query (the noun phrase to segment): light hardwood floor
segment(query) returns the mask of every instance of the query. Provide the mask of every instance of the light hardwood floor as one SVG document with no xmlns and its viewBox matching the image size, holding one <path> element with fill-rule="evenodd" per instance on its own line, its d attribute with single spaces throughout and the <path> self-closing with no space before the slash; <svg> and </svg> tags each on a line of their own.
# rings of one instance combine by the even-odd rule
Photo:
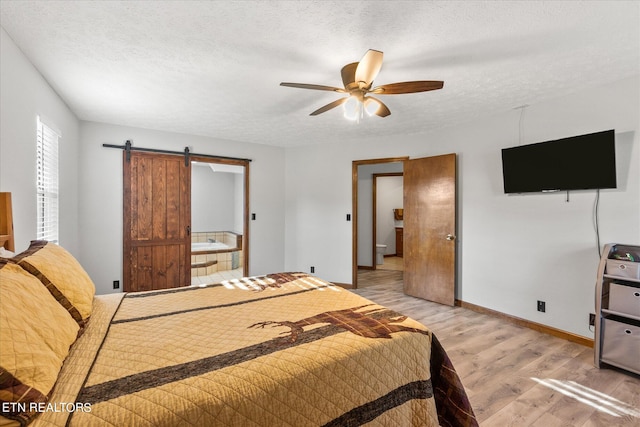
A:
<svg viewBox="0 0 640 427">
<path fill-rule="evenodd" d="M 449 307 L 404 295 L 402 291 L 402 271 L 359 271 L 358 280 L 359 287 L 355 292 L 373 301 L 409 316 L 431 328 L 449 355 L 466 389 L 480 426 L 542 426 L 546 427 L 565 426 L 640 426 L 640 378 L 609 369 L 597 369 L 593 363 L 593 349 L 509 323 L 497 318 L 459 307 Z"/>
<path fill-rule="evenodd" d="M 383 259 L 383 264 L 375 266 L 377 269 L 386 270 L 392 270 L 403 271 L 403 258 L 395 256 L 385 256 Z"/>
</svg>

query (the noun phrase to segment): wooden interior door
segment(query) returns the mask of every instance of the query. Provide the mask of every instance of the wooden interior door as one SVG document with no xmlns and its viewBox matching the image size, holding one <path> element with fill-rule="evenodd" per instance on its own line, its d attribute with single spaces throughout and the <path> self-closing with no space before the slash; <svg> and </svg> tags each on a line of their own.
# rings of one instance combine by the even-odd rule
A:
<svg viewBox="0 0 640 427">
<path fill-rule="evenodd" d="M 455 297 L 456 246 L 455 241 L 456 219 L 456 154 L 438 156 L 408 160 L 404 162 L 404 217 L 403 222 L 404 230 L 404 292 L 409 295 L 448 305 L 454 305 Z"/>
<path fill-rule="evenodd" d="M 191 212 L 190 163 L 185 164 L 184 156 L 132 151 L 127 161 L 127 152 L 123 152 L 124 188 L 124 231 L 123 290 L 127 292 L 170 288 L 190 285 L 191 275 L 190 251 L 191 245 L 190 228 Z"/>
</svg>

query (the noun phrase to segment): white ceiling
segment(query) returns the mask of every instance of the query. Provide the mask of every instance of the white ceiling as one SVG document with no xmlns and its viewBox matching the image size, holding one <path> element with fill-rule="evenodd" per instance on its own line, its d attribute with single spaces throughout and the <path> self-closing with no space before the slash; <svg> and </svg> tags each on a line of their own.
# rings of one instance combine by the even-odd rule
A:
<svg viewBox="0 0 640 427">
<path fill-rule="evenodd" d="M 640 1 L 202 1 L 0 1 L 1 24 L 4 29 L 80 119 L 288 147 L 297 145 L 419 133 L 471 120 L 640 74 Z M 381 97 L 393 113 L 388 118 L 368 117 L 358 124 L 343 119 L 340 107 L 313 118 L 309 113 L 343 95 L 335 93 L 280 87 L 282 81 L 341 86 L 340 67 L 358 61 L 369 48 L 384 51 L 384 65 L 374 85 L 411 80 L 444 80 L 444 89 L 430 92 Z"/>
</svg>

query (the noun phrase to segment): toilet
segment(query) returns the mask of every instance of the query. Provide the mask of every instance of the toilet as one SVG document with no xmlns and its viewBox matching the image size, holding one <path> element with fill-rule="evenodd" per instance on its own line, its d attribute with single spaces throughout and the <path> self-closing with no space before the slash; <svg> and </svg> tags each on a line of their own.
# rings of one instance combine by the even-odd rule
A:
<svg viewBox="0 0 640 427">
<path fill-rule="evenodd" d="M 376 264 L 381 266 L 384 262 L 384 255 L 386 251 L 387 245 L 383 244 L 376 244 Z"/>
</svg>

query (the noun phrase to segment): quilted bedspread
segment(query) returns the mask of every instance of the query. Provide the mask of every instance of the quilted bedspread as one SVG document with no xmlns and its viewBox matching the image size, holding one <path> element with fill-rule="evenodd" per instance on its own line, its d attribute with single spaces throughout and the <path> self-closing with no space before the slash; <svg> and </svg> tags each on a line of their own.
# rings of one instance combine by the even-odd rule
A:
<svg viewBox="0 0 640 427">
<path fill-rule="evenodd" d="M 85 332 L 74 345 L 51 396 L 49 409 L 39 414 L 31 425 L 40 426 L 290 426 L 352 426 L 366 424 L 396 426 L 465 426 L 477 424 L 463 388 L 446 354 L 432 333 L 423 325 L 332 284 L 302 273 L 281 273 L 212 285 L 137 293 L 97 296 L 91 318 Z"/>
</svg>

